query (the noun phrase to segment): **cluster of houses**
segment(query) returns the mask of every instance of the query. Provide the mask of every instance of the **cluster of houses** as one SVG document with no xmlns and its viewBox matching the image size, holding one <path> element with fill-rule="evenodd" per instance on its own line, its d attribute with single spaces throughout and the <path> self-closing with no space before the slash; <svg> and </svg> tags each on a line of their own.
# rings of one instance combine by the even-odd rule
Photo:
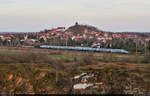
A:
<svg viewBox="0 0 150 96">
<path fill-rule="evenodd" d="M 46 30 L 38 32 L 30 33 L 18 33 L 18 35 L 9 33 L 10 34 L 0 34 L 0 38 L 2 41 L 6 40 L 11 41 L 13 37 L 14 38 L 19 38 L 20 43 L 21 42 L 25 42 L 31 44 L 29 45 L 34 45 L 36 41 L 37 42 L 40 42 L 38 41 L 43 40 L 45 43 L 48 39 L 61 38 L 61 40 L 65 40 L 69 39 L 77 41 L 84 40 L 95 40 L 96 42 L 94 44 L 96 43 L 96 45 L 102 42 L 105 43 L 109 40 L 110 41 L 114 38 L 123 39 L 123 40 L 127 39 L 131 39 L 135 40 L 140 39 L 140 36 L 137 34 L 132 34 L 126 33 L 124 34 L 120 33 L 100 31 L 101 32 L 96 31 L 92 31 L 87 29 L 88 28 L 84 28 L 83 32 L 82 33 L 82 34 L 79 33 L 75 34 L 71 31 L 67 29 L 64 27 L 56 27 L 58 28 L 49 29 L 51 30 Z M 145 38 L 145 40 L 150 41 L 150 37 L 146 37 L 148 38 Z M 20 37 L 20 35 L 24 38 L 17 37 L 15 37 L 19 35 Z"/>
<path fill-rule="evenodd" d="M 0 35 L 0 39 L 3 40 L 12 40 L 10 39 L 14 37 L 15 36 L 8 34 L 4 34 L 6 35 Z"/>
</svg>

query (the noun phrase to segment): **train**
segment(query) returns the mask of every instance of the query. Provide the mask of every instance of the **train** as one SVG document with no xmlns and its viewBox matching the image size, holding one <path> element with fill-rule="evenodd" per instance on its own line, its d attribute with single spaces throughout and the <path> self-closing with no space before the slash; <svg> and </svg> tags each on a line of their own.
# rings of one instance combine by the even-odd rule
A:
<svg viewBox="0 0 150 96">
<path fill-rule="evenodd" d="M 116 53 L 127 54 L 130 53 L 126 50 L 122 49 L 114 49 L 100 48 L 96 48 L 84 47 L 80 47 L 66 46 L 57 46 L 45 45 L 41 45 L 39 46 L 33 46 L 36 48 L 47 49 L 51 49 L 64 50 L 78 51 L 94 52 L 99 52 L 112 53 Z"/>
</svg>

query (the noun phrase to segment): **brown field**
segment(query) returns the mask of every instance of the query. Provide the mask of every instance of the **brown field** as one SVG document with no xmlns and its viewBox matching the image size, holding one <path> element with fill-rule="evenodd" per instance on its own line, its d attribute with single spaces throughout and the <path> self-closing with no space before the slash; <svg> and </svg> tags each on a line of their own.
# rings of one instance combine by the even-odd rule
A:
<svg viewBox="0 0 150 96">
<path fill-rule="evenodd" d="M 9 48 L 1 47 L 0 52 L 0 93 L 9 93 L 13 94 L 14 93 L 19 94 L 28 93 L 35 94 L 33 93 L 48 94 L 46 93 L 55 94 L 71 94 L 69 93 L 78 94 L 106 94 L 110 93 L 119 94 L 128 94 L 139 93 L 139 94 L 146 93 L 144 94 L 150 93 L 150 64 L 147 62 L 143 62 L 145 61 L 144 56 L 137 56 L 130 54 L 126 55 L 122 54 L 96 53 L 90 53 L 78 52 L 64 51 L 44 49 L 24 48 Z M 79 90 L 73 89 L 72 86 L 79 83 L 83 83 L 82 80 L 78 80 L 72 81 L 73 77 L 84 72 L 88 74 L 93 74 L 93 77 L 87 79 L 86 83 L 90 83 L 94 84 L 93 86 L 85 89 Z"/>
</svg>

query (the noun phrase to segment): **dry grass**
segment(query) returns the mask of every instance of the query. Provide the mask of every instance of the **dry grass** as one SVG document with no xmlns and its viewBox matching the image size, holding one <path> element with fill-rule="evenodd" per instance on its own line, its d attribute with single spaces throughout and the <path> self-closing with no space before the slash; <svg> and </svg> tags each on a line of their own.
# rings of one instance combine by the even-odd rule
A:
<svg viewBox="0 0 150 96">
<path fill-rule="evenodd" d="M 116 60 L 117 56 L 116 54 L 106 54 L 100 57 L 100 56 L 96 57 L 95 54 L 88 54 L 80 55 L 79 54 L 80 58 L 76 58 L 76 56 L 73 56 L 55 52 L 50 54 L 42 53 L 35 53 L 29 52 L 27 53 L 21 52 L 9 54 L 7 53 L 0 54 L 0 93 L 18 93 L 16 94 L 23 93 L 68 93 L 71 84 L 70 79 L 73 76 L 82 72 L 87 72 L 85 73 L 91 72 L 95 73 L 96 79 L 91 82 L 103 82 L 105 86 L 106 92 L 107 93 L 119 93 L 123 92 L 119 88 L 119 86 L 124 86 L 124 81 L 130 80 L 134 80 L 136 88 L 142 88 L 146 90 L 148 90 L 148 88 L 147 84 L 150 84 L 150 75 L 150 71 L 149 56 L 145 57 L 145 59 L 142 59 L 135 63 L 131 60 L 127 61 L 123 60 L 123 62 L 118 62 L 119 59 Z M 59 59 L 53 58 L 51 57 L 56 55 L 61 55 Z M 58 73 L 58 81 L 56 84 L 56 70 Z M 145 61 L 149 61 L 144 64 L 145 63 L 140 63 L 142 60 Z M 102 92 L 94 90 L 93 92 L 98 93 Z M 130 58 L 126 56 L 124 57 L 119 57 L 122 58 Z M 132 61 L 134 63 L 126 63 Z M 62 90 L 64 89 L 68 90 L 66 91 Z M 133 57 L 134 59 L 137 57 Z"/>
<path fill-rule="evenodd" d="M 37 53 L 19 53 L 15 54 L 0 54 L 0 63 L 3 64 L 18 63 L 49 63 L 54 61 L 48 56 L 48 55 L 40 53 L 39 54 Z"/>
</svg>

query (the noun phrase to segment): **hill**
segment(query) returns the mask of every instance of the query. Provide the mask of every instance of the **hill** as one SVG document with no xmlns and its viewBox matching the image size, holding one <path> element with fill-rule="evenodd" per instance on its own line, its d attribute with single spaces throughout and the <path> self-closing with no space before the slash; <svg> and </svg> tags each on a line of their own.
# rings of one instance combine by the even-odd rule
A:
<svg viewBox="0 0 150 96">
<path fill-rule="evenodd" d="M 70 27 L 65 31 L 68 32 L 73 32 L 74 36 L 76 34 L 83 34 L 87 32 L 92 32 L 93 31 L 98 32 L 102 32 L 104 31 L 100 30 L 97 28 L 93 26 L 89 25 L 81 25 L 77 23 L 79 22 L 76 22 L 76 24 Z"/>
</svg>

